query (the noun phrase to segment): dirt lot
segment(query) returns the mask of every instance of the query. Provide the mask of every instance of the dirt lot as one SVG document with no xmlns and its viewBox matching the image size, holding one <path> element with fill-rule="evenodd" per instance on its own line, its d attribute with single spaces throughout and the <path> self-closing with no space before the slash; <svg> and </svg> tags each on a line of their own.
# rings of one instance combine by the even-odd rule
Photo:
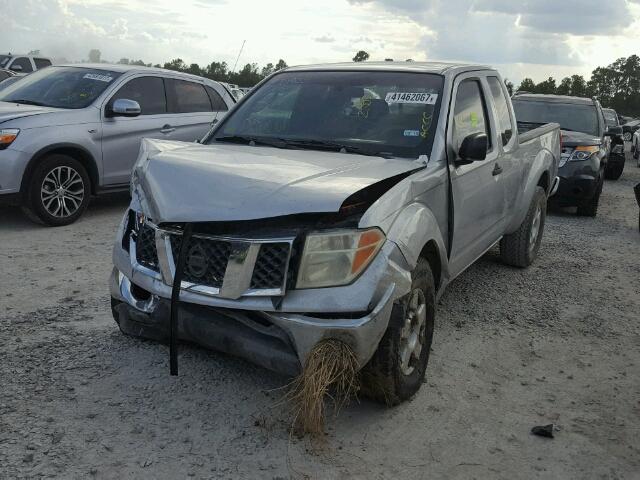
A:
<svg viewBox="0 0 640 480">
<path fill-rule="evenodd" d="M 287 413 L 276 406 L 284 379 L 238 359 L 192 347 L 181 348 L 181 376 L 169 377 L 167 347 L 122 336 L 111 318 L 107 286 L 112 240 L 127 198 L 95 201 L 82 221 L 66 228 L 46 229 L 32 225 L 13 209 L 0 210 L 0 478 L 46 477 L 75 478 L 392 478 L 520 478 L 640 478 L 640 238 L 632 186 L 640 180 L 640 170 L 630 161 L 621 180 L 606 183 L 597 219 L 577 218 L 570 210 L 550 213 L 539 261 L 525 272 L 500 265 L 496 252 L 490 252 L 452 284 L 439 305 L 433 353 L 426 384 L 413 401 L 389 410 L 364 400 L 350 406 L 328 424 L 327 444 L 320 453 L 312 449 L 308 440 L 289 437 Z M 558 424 L 555 440 L 530 435 L 532 425 Z"/>
</svg>

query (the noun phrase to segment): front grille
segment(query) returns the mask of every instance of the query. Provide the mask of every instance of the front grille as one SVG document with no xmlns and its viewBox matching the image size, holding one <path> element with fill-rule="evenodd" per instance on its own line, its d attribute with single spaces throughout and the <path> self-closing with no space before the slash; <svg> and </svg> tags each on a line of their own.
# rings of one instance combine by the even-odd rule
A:
<svg viewBox="0 0 640 480">
<path fill-rule="evenodd" d="M 254 269 L 250 289 L 273 289 L 282 288 L 286 274 L 287 262 L 289 254 L 290 245 L 287 243 L 267 243 L 261 245 Z"/>
<path fill-rule="evenodd" d="M 227 241 L 195 237 L 191 237 L 189 243 L 186 247 L 187 251 L 183 276 L 183 280 L 192 283 L 210 286 L 217 288 L 221 288 L 228 262 L 231 249 L 231 243 Z M 174 263 L 177 265 L 180 251 L 181 236 L 177 235 L 170 235 L 170 239 Z"/>
<path fill-rule="evenodd" d="M 155 241 L 155 230 L 151 227 L 143 223 L 137 235 L 136 248 L 136 259 L 139 264 L 154 271 L 158 271 L 158 259 Z"/>
</svg>

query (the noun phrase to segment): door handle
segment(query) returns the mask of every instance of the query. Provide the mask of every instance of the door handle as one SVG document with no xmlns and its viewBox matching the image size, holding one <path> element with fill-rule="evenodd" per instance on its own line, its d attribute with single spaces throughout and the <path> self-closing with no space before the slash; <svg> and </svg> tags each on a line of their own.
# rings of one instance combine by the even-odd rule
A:
<svg viewBox="0 0 640 480">
<path fill-rule="evenodd" d="M 175 128 L 168 124 L 165 124 L 160 131 L 161 133 L 166 134 L 170 133 L 176 130 L 175 129 Z"/>
<path fill-rule="evenodd" d="M 496 163 L 492 172 L 492 176 L 496 176 L 502 173 L 503 171 L 503 170 L 498 163 Z"/>
</svg>

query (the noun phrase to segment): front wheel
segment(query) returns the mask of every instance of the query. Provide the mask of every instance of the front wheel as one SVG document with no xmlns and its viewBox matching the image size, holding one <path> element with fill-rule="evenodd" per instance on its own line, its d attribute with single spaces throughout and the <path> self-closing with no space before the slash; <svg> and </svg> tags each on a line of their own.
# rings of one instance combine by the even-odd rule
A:
<svg viewBox="0 0 640 480">
<path fill-rule="evenodd" d="M 396 405 L 411 398 L 419 389 L 423 382 L 428 361 L 433 337 L 435 313 L 435 289 L 434 280 L 430 266 L 426 259 L 420 258 L 412 274 L 412 285 L 410 293 L 397 301 L 393 306 L 389 325 L 372 358 L 362 371 L 363 393 L 373 399 L 391 406 Z"/>
<path fill-rule="evenodd" d="M 537 186 L 527 214 L 521 225 L 516 231 L 503 237 L 500 242 L 500 252 L 503 262 L 509 265 L 524 268 L 529 266 L 536 259 L 542 238 L 546 219 L 547 203 L 547 196 L 545 190 L 541 187 Z"/>
<path fill-rule="evenodd" d="M 54 154 L 44 159 L 36 168 L 31 177 L 27 194 L 26 213 L 33 220 L 49 226 L 61 226 L 70 224 L 76 221 L 86 209 L 89 202 L 90 190 L 90 181 L 85 168 L 79 161 L 66 155 Z"/>
<path fill-rule="evenodd" d="M 599 204 L 599 200 L 602 190 L 604 181 L 605 180 L 601 179 L 595 192 L 593 196 L 578 206 L 577 211 L 577 215 L 579 216 L 596 217 Z"/>
<path fill-rule="evenodd" d="M 623 172 L 624 168 L 624 162 L 619 163 L 611 165 L 612 164 L 608 164 L 605 168 L 604 174 L 606 179 L 611 180 L 618 180 L 621 176 Z"/>
</svg>

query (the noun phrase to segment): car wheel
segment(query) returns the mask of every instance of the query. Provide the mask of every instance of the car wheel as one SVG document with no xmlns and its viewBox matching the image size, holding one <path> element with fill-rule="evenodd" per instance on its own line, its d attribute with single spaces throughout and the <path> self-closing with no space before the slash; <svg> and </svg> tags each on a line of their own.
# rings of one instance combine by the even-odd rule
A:
<svg viewBox="0 0 640 480">
<path fill-rule="evenodd" d="M 616 180 L 620 178 L 623 172 L 624 168 L 624 163 L 619 163 L 611 165 L 609 163 L 605 168 L 604 175 L 606 179 L 611 180 Z"/>
<path fill-rule="evenodd" d="M 537 186 L 528 211 L 526 216 L 519 228 L 514 232 L 503 237 L 500 242 L 500 252 L 503 262 L 509 265 L 524 268 L 529 266 L 534 261 L 537 256 L 543 235 L 546 218 L 547 206 L 547 197 L 544 188 Z"/>
<path fill-rule="evenodd" d="M 49 226 L 61 226 L 70 224 L 76 221 L 86 209 L 88 204 L 91 190 L 89 177 L 83 165 L 75 159 L 66 155 L 56 154 L 46 158 L 37 166 L 30 179 L 27 195 L 26 212 L 31 219 Z"/>
<path fill-rule="evenodd" d="M 632 139 L 632 133 L 630 132 L 625 132 L 623 136 L 623 139 L 626 141 L 631 141 Z"/>
<path fill-rule="evenodd" d="M 412 273 L 412 286 L 409 294 L 396 301 L 393 307 L 388 327 L 372 358 L 362 371 L 362 393 L 375 400 L 390 406 L 396 405 L 412 397 L 419 389 L 423 382 L 428 361 L 433 337 L 435 314 L 435 288 L 433 275 L 427 259 L 420 258 L 416 267 Z"/>
<path fill-rule="evenodd" d="M 601 179 L 599 184 L 594 195 L 583 203 L 577 207 L 577 214 L 580 216 L 596 217 L 599 204 L 599 200 L 602 190 L 604 181 Z"/>
</svg>

